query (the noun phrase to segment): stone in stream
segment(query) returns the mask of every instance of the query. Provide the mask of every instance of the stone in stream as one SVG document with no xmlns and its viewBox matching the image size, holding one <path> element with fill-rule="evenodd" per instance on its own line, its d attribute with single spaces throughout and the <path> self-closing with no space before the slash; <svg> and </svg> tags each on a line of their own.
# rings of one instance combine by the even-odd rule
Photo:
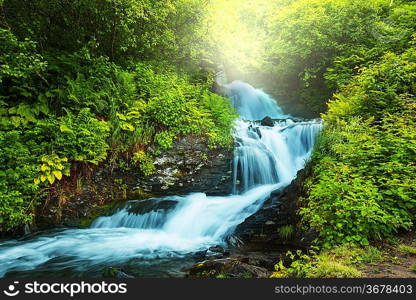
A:
<svg viewBox="0 0 416 300">
<path fill-rule="evenodd" d="M 264 278 L 268 278 L 272 273 L 265 268 L 256 266 L 244 262 L 237 258 L 225 258 L 219 259 L 206 261 L 195 265 L 190 269 L 188 277 L 203 277 L 214 278 L 223 276 L 226 277 L 245 278 L 243 277 Z"/>
<path fill-rule="evenodd" d="M 272 118 L 271 118 L 268 116 L 267 116 L 262 119 L 260 124 L 263 126 L 273 127 L 274 126 L 274 122 L 273 122 Z"/>
</svg>

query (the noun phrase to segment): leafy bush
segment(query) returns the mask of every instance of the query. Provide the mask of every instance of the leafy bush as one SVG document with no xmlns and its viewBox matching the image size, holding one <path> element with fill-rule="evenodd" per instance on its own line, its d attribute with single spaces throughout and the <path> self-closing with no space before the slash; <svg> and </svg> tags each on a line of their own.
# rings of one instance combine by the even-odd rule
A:
<svg viewBox="0 0 416 300">
<path fill-rule="evenodd" d="M 8 30 L 0 28 L 0 124 L 4 126 L 11 126 L 17 127 L 21 124 L 25 125 L 30 122 L 34 122 L 39 115 L 46 115 L 49 111 L 47 105 L 43 98 L 38 98 L 40 90 L 45 83 L 45 79 L 42 74 L 48 65 L 36 51 L 36 43 L 28 39 L 20 41 Z"/>
<path fill-rule="evenodd" d="M 21 41 L 9 30 L 0 27 L 0 82 L 11 81 L 7 86 L 3 85 L 1 87 L 11 87 L 10 83 L 20 85 L 22 84 L 21 79 L 30 80 L 33 75 L 43 71 L 47 65 L 41 56 L 36 51 L 36 43 L 28 38 Z M 16 89 L 22 97 L 28 94 L 34 87 L 30 85 L 26 82 L 21 89 Z M 4 89 L 1 94 L 2 98 L 8 91 Z M 24 87 L 28 88 L 25 91 Z"/>
<path fill-rule="evenodd" d="M 0 174 L 0 231 L 5 232 L 21 226 L 32 221 L 34 208 L 39 198 L 39 187 L 33 182 L 38 173 L 36 161 L 37 160 L 36 149 L 36 144 L 26 140 L 26 136 L 24 132 L 20 130 L 11 130 L 9 131 L 0 131 L 0 163 L 1 167 Z"/>
<path fill-rule="evenodd" d="M 133 154 L 133 162 L 139 164 L 139 167 L 143 174 L 146 176 L 152 175 L 155 171 L 155 167 L 153 163 L 153 159 L 143 151 L 139 151 Z"/>
<path fill-rule="evenodd" d="M 83 48 L 81 51 L 68 55 L 60 56 L 54 65 L 62 75 L 65 75 L 66 81 L 62 82 L 66 88 L 54 90 L 59 95 L 51 100 L 51 106 L 56 108 L 58 112 L 64 109 L 69 109 L 75 113 L 84 108 L 89 108 L 93 114 L 112 121 L 116 120 L 116 114 L 127 111 L 137 97 L 136 92 L 136 86 L 134 82 L 134 74 L 123 70 L 118 66 L 110 62 L 107 57 L 93 58 L 87 48 Z"/>
<path fill-rule="evenodd" d="M 56 155 L 50 155 L 46 156 L 41 156 L 41 164 L 37 167 L 40 174 L 37 178 L 34 179 L 35 184 L 39 184 L 41 182 L 45 182 L 47 179 L 51 185 L 55 182 L 55 179 L 61 180 L 63 175 L 70 176 L 70 170 L 67 157 L 61 158 Z"/>
<path fill-rule="evenodd" d="M 106 159 L 108 147 L 107 138 L 109 135 L 109 127 L 107 122 L 98 120 L 91 114 L 89 108 L 85 108 L 80 111 L 78 115 L 74 115 L 68 112 L 66 116 L 60 118 L 57 124 L 60 130 L 56 130 L 54 135 L 53 146 L 60 150 L 59 153 L 63 154 L 71 160 L 78 161 L 88 162 L 96 164 Z"/>
<path fill-rule="evenodd" d="M 0 154 L 0 232 L 7 232 L 31 222 L 34 215 L 34 209 L 41 196 L 39 186 L 33 182 L 38 173 L 37 159 L 43 148 L 31 138 L 26 126 L 32 126 L 38 116 L 48 114 L 48 109 L 45 103 L 41 101 L 33 103 L 42 84 L 42 73 L 45 69 L 47 64 L 40 55 L 36 53 L 36 44 L 28 39 L 20 41 L 8 30 L 0 28 Z"/>
<path fill-rule="evenodd" d="M 130 61 L 158 60 L 185 64 L 191 67 L 203 50 L 205 40 L 203 19 L 204 13 L 204 6 L 200 0 L 163 0 L 155 1 L 121 0 L 108 1 L 96 0 L 75 0 L 70 2 L 63 0 L 40 0 L 36 1 L 24 0 L 8 0 L 3 3 L 5 15 L 5 20 L 14 30 L 20 38 L 30 36 L 45 49 L 54 51 L 75 52 L 81 49 L 85 44 L 94 43 L 94 52 L 96 56 L 105 56 L 122 65 Z"/>
<path fill-rule="evenodd" d="M 314 173 L 307 183 L 308 195 L 304 200 L 305 207 L 301 209 L 303 220 L 320 231 L 325 246 L 329 247 L 334 243 L 353 242 L 367 245 L 370 239 L 382 239 L 401 229 L 410 229 L 415 221 L 416 205 L 416 117 L 415 87 L 416 65 L 416 50 L 412 48 L 400 55 L 387 54 L 382 62 L 366 69 L 338 94 L 335 100 L 329 103 L 329 112 L 323 116 L 327 126 L 321 136 L 313 156 Z"/>
<path fill-rule="evenodd" d="M 232 143 L 231 131 L 233 122 L 236 117 L 236 112 L 232 109 L 228 100 L 220 96 L 214 94 L 208 91 L 208 85 L 195 84 L 191 84 L 186 76 L 182 76 L 170 71 L 161 71 L 156 68 L 143 65 L 138 65 L 136 69 L 139 91 L 145 104 L 142 114 L 143 117 L 142 124 L 154 124 L 157 131 L 155 137 L 156 143 L 164 149 L 171 148 L 175 136 L 181 135 L 192 134 L 206 136 L 212 147 L 229 147 Z"/>
<path fill-rule="evenodd" d="M 110 164 L 122 161 L 126 165 L 136 163 L 144 175 L 149 176 L 155 171 L 152 155 L 172 147 L 180 135 L 197 135 L 204 138 L 210 147 L 228 147 L 232 145 L 231 128 L 236 115 L 227 100 L 210 92 L 212 72 L 203 70 L 199 63 L 205 40 L 203 19 L 205 10 L 200 0 L 167 0 L 150 2 L 133 0 L 97 1 L 78 0 L 74 1 L 11 1 L 0 1 L 0 113 L 0 198 L 0 232 L 12 231 L 32 222 L 35 209 L 42 199 L 56 190 L 56 181 L 79 182 L 79 170 L 73 165 L 81 162 L 84 167 L 93 164 L 97 165 L 108 159 Z M 63 176 L 71 176 L 69 181 Z"/>
<path fill-rule="evenodd" d="M 263 68 L 267 70 L 263 77 L 271 91 L 278 96 L 281 103 L 287 103 L 288 108 L 292 109 L 296 102 L 303 103 L 303 112 L 320 113 L 326 111 L 326 102 L 336 90 L 349 82 L 364 67 L 369 66 L 380 59 L 387 51 L 400 53 L 411 45 L 412 37 L 415 27 L 414 17 L 416 8 L 415 4 L 402 1 L 394 1 L 391 6 L 389 1 L 377 0 L 364 1 L 356 0 L 300 0 L 289 2 L 274 15 L 270 22 L 266 53 L 267 59 Z"/>
</svg>

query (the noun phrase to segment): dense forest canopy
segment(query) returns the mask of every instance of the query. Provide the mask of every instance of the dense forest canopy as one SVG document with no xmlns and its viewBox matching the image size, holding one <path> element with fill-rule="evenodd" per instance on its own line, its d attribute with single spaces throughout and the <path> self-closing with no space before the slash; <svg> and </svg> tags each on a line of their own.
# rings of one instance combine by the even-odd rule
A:
<svg viewBox="0 0 416 300">
<path fill-rule="evenodd" d="M 225 98 L 213 92 L 214 74 L 223 69 L 229 78 L 245 80 L 270 92 L 289 113 L 305 117 L 323 117 L 325 127 L 308 168 L 313 169 L 305 182 L 301 213 L 304 226 L 318 230 L 325 246 L 349 241 L 365 245 L 371 240 L 383 238 L 395 232 L 412 228 L 416 209 L 416 130 L 415 126 L 416 38 L 416 2 L 401 0 L 252 0 L 248 1 L 228 0 L 73 0 L 5 0 L 0 2 L 0 228 L 1 233 L 18 231 L 25 225 L 34 223 L 38 208 L 85 172 L 94 172 L 94 166 L 102 164 L 119 165 L 121 161 L 135 167 L 145 176 L 151 176 L 154 170 L 153 160 L 158 153 L 172 147 L 179 136 L 190 135 L 202 136 L 210 148 L 229 149 L 233 144 L 231 130 L 237 115 Z"/>
</svg>

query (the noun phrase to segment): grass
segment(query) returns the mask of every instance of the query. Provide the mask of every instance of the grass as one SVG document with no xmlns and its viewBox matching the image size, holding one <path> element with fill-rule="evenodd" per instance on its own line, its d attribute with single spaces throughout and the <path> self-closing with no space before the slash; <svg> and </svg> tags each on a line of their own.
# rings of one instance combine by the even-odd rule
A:
<svg viewBox="0 0 416 300">
<path fill-rule="evenodd" d="M 362 277 L 362 272 L 357 268 L 363 264 L 373 264 L 384 261 L 384 255 L 380 250 L 374 247 L 370 246 L 362 248 L 351 244 L 346 244 L 316 253 L 303 254 L 299 250 L 295 255 L 288 251 L 288 255 L 292 260 L 290 267 L 284 266 L 283 261 L 279 262 L 275 267 L 276 271 L 272 276 L 274 278 L 352 278 Z"/>
<path fill-rule="evenodd" d="M 345 262 L 354 264 L 367 263 L 372 264 L 380 262 L 384 260 L 383 252 L 373 246 L 368 246 L 364 248 L 358 247 L 354 245 L 349 244 L 345 244 L 336 247 L 330 250 L 325 251 L 328 255 L 332 256 L 337 260 L 341 260 Z"/>
<path fill-rule="evenodd" d="M 279 235 L 283 240 L 290 240 L 295 234 L 295 227 L 292 225 L 284 225 L 278 229 Z"/>
<path fill-rule="evenodd" d="M 360 271 L 353 266 L 347 265 L 339 262 L 326 260 L 318 263 L 315 269 L 308 277 L 313 278 L 356 278 L 362 275 Z"/>
<path fill-rule="evenodd" d="M 365 249 L 365 251 L 362 256 L 362 262 L 366 263 L 373 264 L 380 262 L 384 260 L 384 256 L 382 252 L 378 249 L 370 246 Z"/>
<path fill-rule="evenodd" d="M 403 245 L 399 245 L 398 248 L 399 252 L 400 252 L 407 255 L 416 255 L 416 247 L 414 247 L 402 244 Z"/>
</svg>

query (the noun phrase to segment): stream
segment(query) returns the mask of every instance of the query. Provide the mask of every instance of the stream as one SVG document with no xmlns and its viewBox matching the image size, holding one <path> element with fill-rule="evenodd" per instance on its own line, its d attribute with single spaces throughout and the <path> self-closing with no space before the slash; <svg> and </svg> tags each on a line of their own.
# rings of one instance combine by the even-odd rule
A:
<svg viewBox="0 0 416 300">
<path fill-rule="evenodd" d="M 129 202 L 111 215 L 97 218 L 88 229 L 56 229 L 26 236 L 18 240 L 8 240 L 0 242 L 0 277 L 101 277 L 104 269 L 109 267 L 120 268 L 126 273 L 135 277 L 172 277 L 183 276 L 183 270 L 198 261 L 198 254 L 216 245 L 227 247 L 227 242 L 236 227 L 261 207 L 272 191 L 286 186 L 291 182 L 310 156 L 316 137 L 322 126 L 320 120 L 294 121 L 292 117 L 284 113 L 270 96 L 244 82 L 236 81 L 225 86 L 230 96 L 230 100 L 241 116 L 235 123 L 234 134 L 236 145 L 234 152 L 233 194 L 221 196 L 208 196 L 203 193 L 197 193 Z M 263 126 L 255 120 L 262 120 L 266 115 L 274 119 L 274 126 Z"/>
</svg>

